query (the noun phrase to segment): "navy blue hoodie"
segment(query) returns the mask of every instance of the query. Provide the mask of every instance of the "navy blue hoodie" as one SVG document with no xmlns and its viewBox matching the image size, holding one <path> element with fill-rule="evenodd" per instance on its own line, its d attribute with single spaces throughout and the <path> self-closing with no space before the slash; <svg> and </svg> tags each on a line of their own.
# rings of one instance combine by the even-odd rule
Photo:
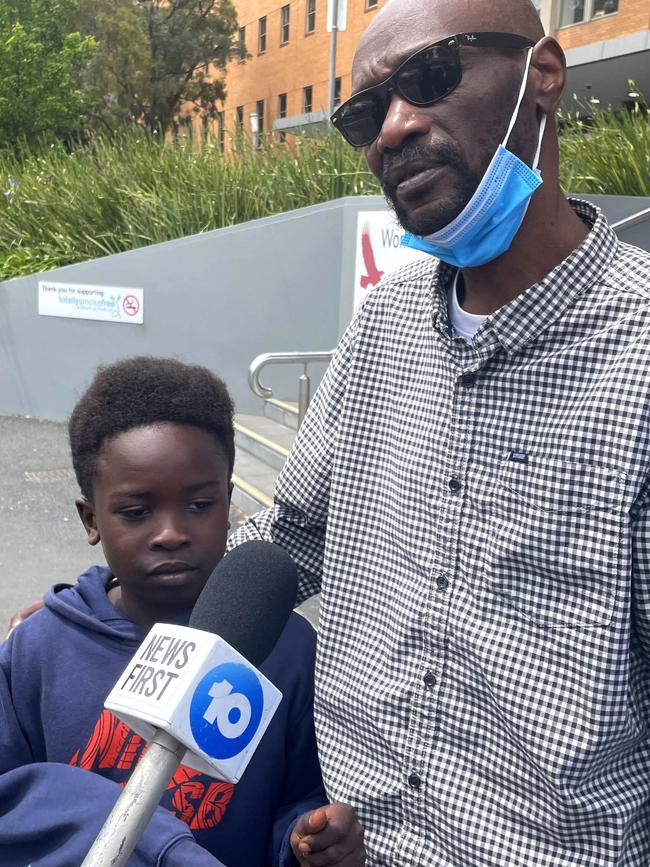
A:
<svg viewBox="0 0 650 867">
<path fill-rule="evenodd" d="M 0 864 L 55 864 L 52 859 L 39 862 L 33 850 L 20 852 L 20 839 L 38 838 L 42 823 L 51 828 L 70 824 L 70 797 L 61 800 L 61 816 L 57 816 L 57 797 L 47 799 L 47 816 L 43 816 L 36 799 L 46 777 L 48 788 L 57 788 L 57 768 L 61 768 L 61 785 L 72 788 L 88 813 L 88 798 L 98 797 L 96 833 L 105 817 L 103 802 L 109 795 L 88 780 L 91 771 L 122 785 L 127 781 L 146 743 L 103 707 L 104 700 L 146 634 L 119 612 L 106 596 L 106 585 L 111 576 L 108 568 L 95 566 L 83 574 L 74 588 L 59 584 L 45 595 L 45 607 L 18 627 L 7 642 L 0 646 L 0 775 Z M 326 802 L 316 751 L 313 723 L 313 676 L 315 632 L 301 616 L 292 614 L 274 650 L 259 668 L 283 693 L 283 700 L 238 785 L 217 781 L 181 765 L 160 802 L 189 827 L 199 844 L 230 867 L 259 867 L 270 864 L 286 867 L 296 864 L 289 846 L 289 835 L 297 816 Z M 14 861 L 4 861 L 2 851 L 9 839 L 17 848 Z M 88 823 L 67 836 L 77 847 Z M 56 864 L 75 864 L 74 858 L 66 860 L 59 845 Z M 179 834 L 178 823 L 169 822 L 169 839 Z M 23 765 L 58 762 L 54 767 L 34 766 L 29 774 Z M 8 798 L 13 805 L 10 828 L 6 823 Z M 203 863 L 189 856 L 185 863 Z M 176 622 L 187 624 L 189 613 Z M 16 786 L 21 787 L 21 799 L 16 798 Z M 89 847 L 94 835 L 82 844 Z"/>
</svg>

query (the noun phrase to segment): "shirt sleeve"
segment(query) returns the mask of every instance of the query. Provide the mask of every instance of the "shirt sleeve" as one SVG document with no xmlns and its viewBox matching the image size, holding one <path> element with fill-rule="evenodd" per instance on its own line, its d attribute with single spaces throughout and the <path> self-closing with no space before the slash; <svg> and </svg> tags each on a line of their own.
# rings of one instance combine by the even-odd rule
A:
<svg viewBox="0 0 650 867">
<path fill-rule="evenodd" d="M 342 409 L 344 405 L 355 330 L 355 320 L 344 335 L 310 406 L 290 454 L 277 480 L 273 507 L 255 515 L 229 539 L 228 548 L 231 549 L 242 542 L 260 538 L 280 545 L 294 559 L 300 577 L 297 604 L 319 592 L 320 588 L 333 459 Z"/>
</svg>

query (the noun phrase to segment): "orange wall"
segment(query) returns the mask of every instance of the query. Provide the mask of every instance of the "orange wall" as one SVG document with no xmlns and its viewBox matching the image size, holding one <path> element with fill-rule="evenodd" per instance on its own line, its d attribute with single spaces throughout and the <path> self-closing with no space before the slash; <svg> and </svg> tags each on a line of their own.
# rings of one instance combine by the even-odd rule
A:
<svg viewBox="0 0 650 867">
<path fill-rule="evenodd" d="M 254 111 L 256 100 L 265 99 L 265 130 L 272 129 L 274 120 L 278 117 L 278 94 L 287 92 L 287 117 L 303 113 L 303 88 L 309 85 L 313 86 L 313 110 L 326 109 L 328 101 L 330 34 L 326 32 L 326 0 L 316 0 L 316 25 L 314 33 L 306 34 L 306 0 L 290 0 L 290 36 L 288 44 L 280 45 L 280 18 L 281 0 L 235 0 L 239 24 L 246 27 L 246 47 L 251 57 L 242 63 L 235 60 L 229 63 L 226 76 L 227 97 L 224 105 L 226 129 L 231 133 L 235 127 L 235 109 L 243 104 L 246 130 L 250 131 L 249 114 Z M 369 10 L 365 9 L 365 0 L 348 0 L 348 14 L 347 29 L 337 35 L 337 76 L 341 77 L 341 91 L 343 101 L 350 95 L 350 73 L 354 51 L 361 35 L 385 0 L 378 0 L 377 6 Z M 258 55 L 258 18 L 267 16 L 267 48 L 265 54 Z"/>
<path fill-rule="evenodd" d="M 650 29 L 650 0 L 619 0 L 619 9 L 617 13 L 587 22 L 562 28 L 557 31 L 556 37 L 562 46 L 566 50 L 623 36 Z"/>
</svg>

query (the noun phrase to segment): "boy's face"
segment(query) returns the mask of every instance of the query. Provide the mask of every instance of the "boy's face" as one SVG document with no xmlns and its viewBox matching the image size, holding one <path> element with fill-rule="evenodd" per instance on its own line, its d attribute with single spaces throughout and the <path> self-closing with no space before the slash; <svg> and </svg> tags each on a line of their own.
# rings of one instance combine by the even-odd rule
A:
<svg viewBox="0 0 650 867">
<path fill-rule="evenodd" d="M 119 594 L 110 597 L 129 619 L 146 629 L 158 620 L 172 618 L 193 605 L 212 571 L 225 553 L 231 488 L 225 454 L 214 437 L 207 432 L 194 426 L 165 423 L 130 430 L 104 443 L 99 454 L 93 488 L 92 503 L 80 497 L 77 507 L 91 545 L 101 542 L 108 565 L 119 582 Z"/>
</svg>

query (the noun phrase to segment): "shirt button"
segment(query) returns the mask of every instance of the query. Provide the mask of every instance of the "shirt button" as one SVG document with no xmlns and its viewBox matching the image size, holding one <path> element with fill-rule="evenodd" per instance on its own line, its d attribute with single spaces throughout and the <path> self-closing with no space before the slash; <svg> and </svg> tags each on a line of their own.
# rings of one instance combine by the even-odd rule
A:
<svg viewBox="0 0 650 867">
<path fill-rule="evenodd" d="M 451 478 L 448 483 L 449 490 L 453 493 L 458 493 L 461 489 L 461 484 L 460 480 L 456 478 Z"/>
<path fill-rule="evenodd" d="M 422 780 L 420 776 L 415 773 L 411 773 L 408 778 L 408 783 L 411 788 L 416 790 L 420 789 L 422 784 Z"/>
<path fill-rule="evenodd" d="M 476 374 L 467 372 L 463 374 L 461 378 L 461 385 L 467 388 L 470 388 L 474 386 L 476 382 Z"/>
<path fill-rule="evenodd" d="M 436 678 L 435 674 L 431 671 L 427 671 L 423 679 L 425 686 L 430 688 L 436 686 Z"/>
<path fill-rule="evenodd" d="M 446 590 L 449 585 L 449 581 L 446 575 L 441 575 L 437 577 L 436 582 L 437 588 L 442 591 Z"/>
</svg>

